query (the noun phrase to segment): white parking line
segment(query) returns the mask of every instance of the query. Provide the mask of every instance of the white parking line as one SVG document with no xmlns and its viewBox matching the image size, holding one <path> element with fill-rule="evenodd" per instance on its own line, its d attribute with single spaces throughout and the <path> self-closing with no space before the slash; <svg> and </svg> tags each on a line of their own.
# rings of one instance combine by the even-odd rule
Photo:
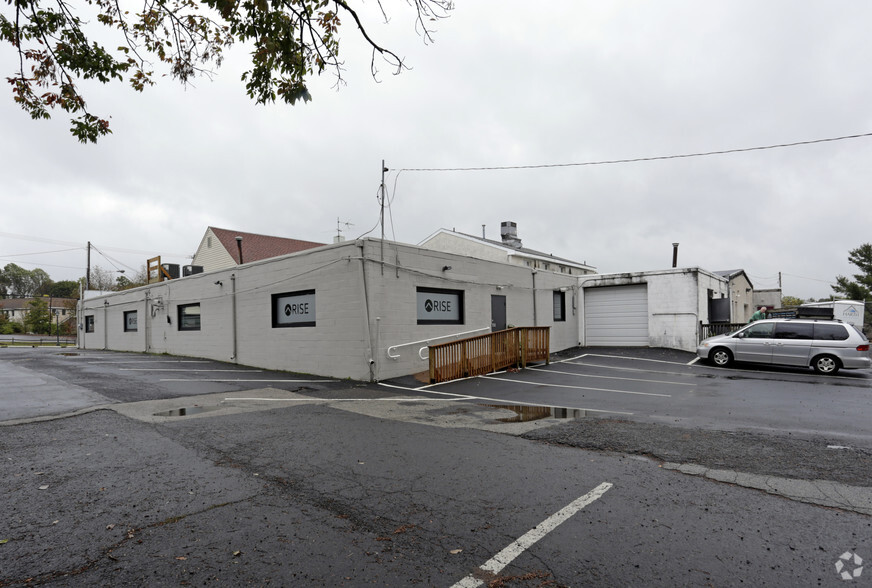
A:
<svg viewBox="0 0 872 588">
<path fill-rule="evenodd" d="M 551 373 L 576 376 L 578 377 L 607 379 L 614 380 L 622 380 L 638 382 L 666 384 L 680 386 L 694 386 L 694 383 L 664 381 L 613 376 L 594 375 L 575 372 L 568 372 L 543 368 L 529 367 L 526 369 L 533 371 L 539 371 L 547 373 Z"/>
<path fill-rule="evenodd" d="M 604 482 L 588 493 L 580 497 L 556 513 L 552 515 L 505 548 L 478 568 L 487 575 L 495 575 L 499 573 L 516 558 L 557 527 L 578 512 L 604 495 L 607 491 L 613 487 L 612 483 Z M 455 584 L 451 588 L 476 588 L 484 584 L 483 580 L 476 578 L 474 574 L 471 574 Z"/>
<path fill-rule="evenodd" d="M 594 367 L 624 371 L 641 372 L 651 372 L 647 369 L 604 365 L 598 364 L 565 360 L 560 363 L 566 363 L 572 365 L 576 365 L 586 367 Z M 691 372 L 657 372 L 658 374 L 669 375 L 693 377 L 694 378 L 698 377 L 697 375 Z M 683 364 L 673 364 L 670 365 L 685 365 Z"/>
<path fill-rule="evenodd" d="M 481 376 L 482 378 L 505 382 L 510 382 L 538 386 L 561 388 L 596 391 L 635 395 L 659 397 L 671 398 L 671 394 L 665 394 L 641 392 L 633 391 L 610 389 L 579 386 L 555 384 L 551 384 L 518 380 L 507 378 L 497 378 L 489 376 Z"/>
<path fill-rule="evenodd" d="M 195 369 L 173 368 L 119 368 L 119 371 L 143 371 L 184 372 L 188 373 L 197 372 L 233 372 L 256 373 L 262 372 L 262 370 L 252 369 Z"/>
<path fill-rule="evenodd" d="M 528 402 L 498 398 L 465 395 L 429 390 L 423 390 L 419 388 L 404 388 L 400 386 L 383 384 L 388 387 L 408 390 L 411 391 L 423 391 L 429 394 L 438 394 L 446 396 L 450 396 L 457 400 L 471 400 L 475 401 L 479 400 L 484 401 L 502 403 L 509 405 L 516 405 L 540 407 L 543 403 Z M 586 412 L 632 416 L 634 413 L 630 412 L 609 410 L 594 409 L 581 407 L 575 407 L 546 404 L 550 408 L 554 408 L 570 410 L 578 410 Z M 486 377 L 484 376 L 474 376 L 477 377 Z"/>
<path fill-rule="evenodd" d="M 578 359 L 582 359 L 588 357 L 595 357 L 636 361 L 641 361 L 657 363 L 663 363 L 673 365 L 684 365 L 684 363 L 672 361 L 648 358 L 641 357 L 619 356 L 604 354 L 585 353 L 574 357 L 556 361 L 553 363 L 570 362 Z"/>
<path fill-rule="evenodd" d="M 237 400 L 250 401 L 265 401 L 288 402 L 308 402 L 337 403 L 349 401 L 359 402 L 364 401 L 421 401 L 421 397 L 397 398 L 317 398 L 313 397 L 301 398 L 269 398 L 247 397 L 227 397 L 223 401 L 233 401 Z M 447 399 L 440 399 L 441 401 L 446 402 L 452 401 Z"/>
<path fill-rule="evenodd" d="M 115 361 L 89 361 L 90 364 L 116 364 L 153 363 L 211 363 L 211 360 L 171 360 L 149 359 L 139 359 L 135 360 Z"/>
<path fill-rule="evenodd" d="M 158 380 L 164 382 L 262 382 L 266 383 L 277 382 L 308 383 L 313 383 L 334 382 L 337 380 L 323 379 L 306 380 L 296 379 L 218 379 L 179 378 L 162 378 Z"/>
<path fill-rule="evenodd" d="M 467 395 L 443 392 L 428 389 L 430 386 L 424 386 L 416 388 L 411 388 L 397 385 L 389 384 L 382 382 L 378 382 L 379 385 L 385 387 L 410 391 L 419 391 L 426 392 L 429 394 L 436 394 L 453 397 L 457 399 L 474 399 L 475 397 Z M 438 385 L 437 383 L 432 386 Z"/>
</svg>

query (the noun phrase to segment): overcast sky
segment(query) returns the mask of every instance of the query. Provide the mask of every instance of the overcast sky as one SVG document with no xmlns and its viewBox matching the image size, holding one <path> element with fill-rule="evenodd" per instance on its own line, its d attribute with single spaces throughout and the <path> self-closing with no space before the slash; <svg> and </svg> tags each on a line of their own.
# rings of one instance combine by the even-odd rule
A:
<svg viewBox="0 0 872 588">
<path fill-rule="evenodd" d="M 385 64 L 377 84 L 369 75 L 369 55 L 347 19 L 342 46 L 347 84 L 337 92 L 329 75 L 311 82 L 312 102 L 297 106 L 253 104 L 239 79 L 248 54 L 237 45 L 213 82 L 203 78 L 187 91 L 168 79 L 138 95 L 123 85 L 88 87 L 89 109 L 110 116 L 114 133 L 94 145 L 80 145 L 68 132 L 69 124 L 62 111 L 51 121 L 34 122 L 13 103 L 7 84 L 1 96 L 0 263 L 43 268 L 57 281 L 83 276 L 87 240 L 117 261 L 92 253 L 92 265 L 140 268 L 151 255 L 185 265 L 209 226 L 330 243 L 339 217 L 346 238 L 355 238 L 377 225 L 381 160 L 385 159 L 391 204 L 387 238 L 415 244 L 442 227 L 499 238 L 500 221 L 515 221 L 524 246 L 591 264 L 603 273 L 653 270 L 671 267 L 673 242 L 679 242 L 679 266 L 718 270 L 744 268 L 756 288 L 776 288 L 781 271 L 785 296 L 828 297 L 833 277 L 856 272 L 846 259 L 850 250 L 872 240 L 868 187 L 872 182 L 872 137 L 745 153 L 631 163 L 501 171 L 400 171 L 416 168 L 494 167 L 595 162 L 755 147 L 872 132 L 872 3 L 867 1 L 612 1 L 562 0 L 536 4 L 514 0 L 459 0 L 449 19 L 437 22 L 436 44 L 425 45 L 415 31 L 406 2 L 385 0 L 391 24 L 372 23 L 371 35 L 406 58 L 412 70 L 393 77 Z M 0 59 L 4 77 L 13 73 L 15 61 L 5 44 Z"/>
</svg>

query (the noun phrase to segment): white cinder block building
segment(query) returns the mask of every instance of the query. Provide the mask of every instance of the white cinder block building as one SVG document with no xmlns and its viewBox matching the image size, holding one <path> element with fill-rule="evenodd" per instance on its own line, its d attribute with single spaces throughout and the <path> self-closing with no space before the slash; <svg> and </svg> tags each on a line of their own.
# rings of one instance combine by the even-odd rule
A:
<svg viewBox="0 0 872 588">
<path fill-rule="evenodd" d="M 203 357 L 257 367 L 360 380 L 379 380 L 426 371 L 429 364 L 418 355 L 428 340 L 436 343 L 513 326 L 549 326 L 551 352 L 582 345 L 634 345 L 694 350 L 700 321 L 708 321 L 708 300 L 728 294 L 727 280 L 699 269 L 683 269 L 615 275 L 574 275 L 374 239 L 365 239 L 314 248 L 282 256 L 89 298 L 79 302 L 79 347 Z"/>
<path fill-rule="evenodd" d="M 579 339 L 574 305 L 576 278 L 389 242 L 365 239 L 335 244 L 223 270 L 204 273 L 83 300 L 80 310 L 80 347 L 206 357 L 253 366 L 360 380 L 377 380 L 425 371 L 428 363 L 418 356 L 423 341 L 445 342 L 456 336 L 479 334 L 507 326 L 550 326 L 552 351 L 575 346 Z"/>
</svg>

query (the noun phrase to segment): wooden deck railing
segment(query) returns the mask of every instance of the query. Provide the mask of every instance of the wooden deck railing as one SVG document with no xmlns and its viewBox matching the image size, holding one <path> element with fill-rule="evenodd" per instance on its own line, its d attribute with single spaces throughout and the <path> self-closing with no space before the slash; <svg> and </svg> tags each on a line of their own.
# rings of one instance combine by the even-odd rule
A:
<svg viewBox="0 0 872 588">
<path fill-rule="evenodd" d="M 550 327 L 519 327 L 431 346 L 429 348 L 429 370 L 431 383 L 442 382 L 460 378 L 491 373 L 511 366 L 526 367 L 528 362 L 549 361 Z"/>
</svg>

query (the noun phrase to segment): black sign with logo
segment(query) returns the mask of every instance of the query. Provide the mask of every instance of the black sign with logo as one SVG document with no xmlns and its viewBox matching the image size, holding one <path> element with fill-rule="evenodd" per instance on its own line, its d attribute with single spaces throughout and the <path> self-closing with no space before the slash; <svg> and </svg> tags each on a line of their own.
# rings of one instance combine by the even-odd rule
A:
<svg viewBox="0 0 872 588">
<path fill-rule="evenodd" d="M 293 292 L 272 295 L 272 328 L 285 327 L 311 327 L 316 326 L 315 300 L 316 300 L 315 290 L 307 290 L 303 291 Z"/>
</svg>

